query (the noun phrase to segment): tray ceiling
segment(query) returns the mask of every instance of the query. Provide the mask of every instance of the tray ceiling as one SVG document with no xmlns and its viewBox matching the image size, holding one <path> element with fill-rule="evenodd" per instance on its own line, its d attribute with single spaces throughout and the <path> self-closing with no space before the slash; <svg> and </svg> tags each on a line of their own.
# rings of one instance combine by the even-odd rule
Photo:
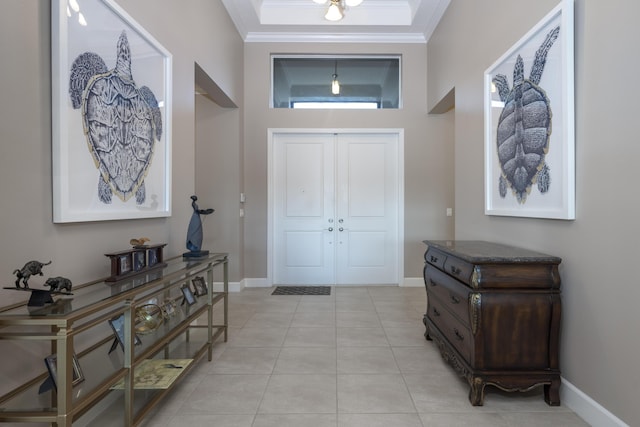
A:
<svg viewBox="0 0 640 427">
<path fill-rule="evenodd" d="M 362 42 L 383 43 L 387 42 L 410 43 L 426 43 L 434 30 L 451 0 L 365 0 L 358 7 L 346 8 L 344 18 L 336 23 L 323 19 L 328 5 L 319 5 L 311 0 L 221 0 L 243 39 L 247 42 Z"/>
</svg>

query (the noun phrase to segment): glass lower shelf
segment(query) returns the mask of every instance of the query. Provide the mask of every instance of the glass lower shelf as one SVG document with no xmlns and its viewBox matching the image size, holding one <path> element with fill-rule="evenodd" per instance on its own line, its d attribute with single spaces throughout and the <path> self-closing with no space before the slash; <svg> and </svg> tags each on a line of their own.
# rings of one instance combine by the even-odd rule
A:
<svg viewBox="0 0 640 427">
<path fill-rule="evenodd" d="M 134 406 L 142 406 L 158 392 L 162 392 L 171 386 L 193 367 L 195 358 L 206 356 L 207 342 L 207 328 L 189 328 L 181 338 L 176 339 L 150 359 L 139 361 L 134 368 L 134 377 L 142 378 L 139 374 L 146 376 L 144 382 L 151 383 L 155 381 L 159 385 L 154 389 L 144 389 L 136 387 L 134 394 Z M 84 400 L 107 382 L 106 394 L 114 396 L 108 396 L 109 401 L 124 393 L 120 386 L 127 371 L 123 368 L 124 353 L 119 349 L 110 353 L 111 340 L 96 348 L 88 354 L 78 358 L 79 364 L 82 368 L 83 380 L 72 388 L 72 407 L 86 405 Z M 7 414 L 22 414 L 26 417 L 33 414 L 53 413 L 57 412 L 55 390 L 40 392 L 41 386 L 47 377 L 44 373 L 41 379 L 36 381 L 21 393 L 4 402 L 0 408 L 0 422 L 6 421 Z M 161 368 L 151 369 L 157 365 Z M 171 363 L 174 367 L 168 367 Z"/>
</svg>

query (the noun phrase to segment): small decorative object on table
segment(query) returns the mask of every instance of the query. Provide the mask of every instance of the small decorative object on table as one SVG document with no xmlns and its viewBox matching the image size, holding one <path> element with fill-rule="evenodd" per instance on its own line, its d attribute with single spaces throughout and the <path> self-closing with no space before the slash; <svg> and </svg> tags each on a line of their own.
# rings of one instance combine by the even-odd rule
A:
<svg viewBox="0 0 640 427">
<path fill-rule="evenodd" d="M 186 369 L 193 361 L 193 359 L 146 359 L 139 364 L 135 368 L 133 384 L 133 389 L 145 389 L 149 390 L 158 389 L 167 389 Z M 124 378 L 110 388 L 113 390 L 120 390 L 124 389 Z"/>
<path fill-rule="evenodd" d="M 70 279 L 58 276 L 59 277 L 48 278 L 44 285 L 50 287 L 50 293 L 56 293 L 71 294 L 72 287 L 72 283 Z M 63 292 L 64 289 L 67 292 Z"/>
<path fill-rule="evenodd" d="M 125 338 L 124 333 L 124 314 L 122 314 L 113 318 L 108 321 L 110 325 L 114 332 L 115 337 L 111 347 L 110 348 L 109 353 L 115 350 L 115 349 L 119 344 L 124 352 Z M 134 345 L 138 345 L 142 344 L 142 342 L 136 333 L 134 337 Z"/>
<path fill-rule="evenodd" d="M 194 292 L 196 296 L 202 296 L 207 294 L 208 292 L 207 285 L 203 276 L 196 276 L 196 277 L 192 279 L 193 289 L 194 287 Z"/>
<path fill-rule="evenodd" d="M 105 255 L 111 259 L 111 276 L 105 280 L 108 282 L 114 282 L 158 268 L 166 266 L 163 259 L 163 249 L 166 244 L 147 245 L 149 238 L 141 238 L 139 239 L 131 239 L 130 242 L 133 246 L 132 249 L 106 254 Z"/>
<path fill-rule="evenodd" d="M 196 301 L 195 297 L 192 292 L 188 284 L 184 284 L 181 288 L 182 293 L 184 297 L 184 298 L 181 304 L 182 305 L 186 302 L 189 306 L 194 304 Z"/>
<path fill-rule="evenodd" d="M 159 328 L 162 323 L 164 315 L 163 311 L 160 306 L 153 304 L 146 304 L 137 308 L 135 312 L 135 332 L 142 334 L 148 334 Z"/>
<path fill-rule="evenodd" d="M 130 240 L 130 244 L 135 248 L 141 248 L 146 247 L 146 242 L 150 241 L 150 239 L 146 237 L 141 237 L 143 238 L 135 239 L 135 238 Z"/>
<path fill-rule="evenodd" d="M 183 254 L 184 257 L 191 258 L 199 258 L 208 255 L 209 251 L 207 250 L 202 250 L 203 233 L 201 215 L 208 215 L 214 212 L 213 208 L 205 209 L 200 209 L 196 202 L 198 198 L 194 194 L 191 196 L 193 212 L 188 227 L 186 243 L 186 248 L 190 251 Z"/>
<path fill-rule="evenodd" d="M 53 354 L 45 357 L 45 363 L 49 372 L 49 376 L 39 388 L 39 394 L 47 391 L 53 388 L 57 390 L 57 385 L 58 381 L 57 374 L 58 371 L 57 366 L 57 354 Z M 72 378 L 72 385 L 74 386 L 83 381 L 85 378 L 81 369 L 77 356 L 73 353 L 72 364 L 73 373 Z"/>
<path fill-rule="evenodd" d="M 163 305 L 162 304 L 162 309 L 164 314 L 165 320 L 167 320 L 171 317 L 175 316 L 177 314 L 176 311 L 176 305 L 175 301 L 171 299 L 167 299 Z"/>
<path fill-rule="evenodd" d="M 33 275 L 43 275 L 42 270 L 43 266 L 51 264 L 51 261 L 44 263 L 37 261 L 33 260 L 26 263 L 21 269 L 17 269 L 13 272 L 17 277 L 15 284 L 16 288 L 20 288 L 20 279 L 23 283 L 23 288 L 27 289 L 29 288 L 28 283 L 29 278 Z"/>
<path fill-rule="evenodd" d="M 62 277 L 49 278 L 44 285 L 50 287 L 50 289 L 35 289 L 29 288 L 28 281 L 32 275 L 43 275 L 42 270 L 43 266 L 51 264 L 51 261 L 45 263 L 33 260 L 26 263 L 23 268 L 14 270 L 13 274 L 17 276 L 15 287 L 5 287 L 4 289 L 24 291 L 31 291 L 31 296 L 27 304 L 28 307 L 43 306 L 47 303 L 53 303 L 52 294 L 57 294 L 72 295 L 71 292 L 72 283 L 69 279 Z M 22 280 L 23 286 L 19 285 Z"/>
</svg>

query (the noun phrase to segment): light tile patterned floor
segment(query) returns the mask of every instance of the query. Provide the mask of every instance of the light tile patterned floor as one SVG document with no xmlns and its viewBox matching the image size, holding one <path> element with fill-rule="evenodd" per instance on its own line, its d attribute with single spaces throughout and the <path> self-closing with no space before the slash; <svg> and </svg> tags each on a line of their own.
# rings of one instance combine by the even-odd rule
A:
<svg viewBox="0 0 640 427">
<path fill-rule="evenodd" d="M 467 400 L 468 386 L 441 358 L 435 344 L 424 339 L 422 317 L 427 305 L 424 288 L 384 287 L 336 287 L 330 296 L 271 296 L 272 288 L 252 288 L 230 295 L 230 321 L 229 342 L 217 344 L 212 363 L 202 362 L 170 395 L 145 423 L 145 427 L 193 427 L 206 426 L 229 427 L 329 427 L 548 426 L 587 426 L 585 422 L 564 406 L 550 407 L 544 403 L 541 388 L 527 393 L 505 393 L 487 386 L 483 407 L 472 407 Z"/>
</svg>

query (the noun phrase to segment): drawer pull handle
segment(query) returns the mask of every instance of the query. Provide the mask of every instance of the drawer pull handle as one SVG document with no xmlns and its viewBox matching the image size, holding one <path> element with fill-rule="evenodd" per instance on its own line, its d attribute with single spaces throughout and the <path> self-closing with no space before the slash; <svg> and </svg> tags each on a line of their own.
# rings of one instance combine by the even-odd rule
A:
<svg viewBox="0 0 640 427">
<path fill-rule="evenodd" d="M 457 330 L 459 329 L 454 328 L 454 332 L 455 336 L 459 341 L 463 341 L 464 340 L 464 336 Z"/>
<path fill-rule="evenodd" d="M 440 312 L 435 308 L 433 308 L 433 312 L 436 317 L 439 317 L 440 316 Z"/>
<path fill-rule="evenodd" d="M 461 269 L 455 266 L 450 266 L 450 269 L 451 273 L 457 276 L 458 274 L 459 276 L 462 271 Z"/>
<path fill-rule="evenodd" d="M 454 295 L 450 294 L 450 300 L 452 304 L 459 304 L 460 302 L 460 298 Z"/>
<path fill-rule="evenodd" d="M 430 261 L 433 263 L 437 263 L 438 259 L 438 258 L 432 255 L 430 257 Z"/>
</svg>

